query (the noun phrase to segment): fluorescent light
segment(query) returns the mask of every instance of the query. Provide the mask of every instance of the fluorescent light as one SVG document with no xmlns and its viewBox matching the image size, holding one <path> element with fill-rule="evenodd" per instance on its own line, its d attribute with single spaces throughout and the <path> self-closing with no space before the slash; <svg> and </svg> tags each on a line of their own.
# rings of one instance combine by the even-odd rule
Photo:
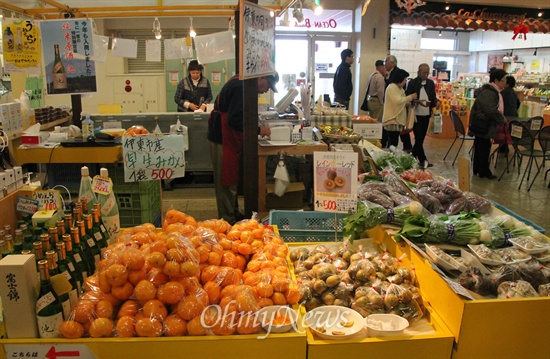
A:
<svg viewBox="0 0 550 359">
<path fill-rule="evenodd" d="M 399 29 L 418 30 L 425 30 L 426 28 L 426 27 L 419 25 L 407 25 L 393 24 L 392 23 L 391 28 Z"/>
</svg>

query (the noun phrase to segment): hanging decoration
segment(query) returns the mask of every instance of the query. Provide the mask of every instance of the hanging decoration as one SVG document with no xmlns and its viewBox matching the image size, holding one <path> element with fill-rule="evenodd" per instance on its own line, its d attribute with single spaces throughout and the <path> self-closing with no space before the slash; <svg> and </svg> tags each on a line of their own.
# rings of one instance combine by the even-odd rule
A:
<svg viewBox="0 0 550 359">
<path fill-rule="evenodd" d="M 406 8 L 408 14 L 411 14 L 412 10 L 420 6 L 426 5 L 427 4 L 423 1 L 419 0 L 395 0 L 396 3 L 399 8 Z"/>
<path fill-rule="evenodd" d="M 529 31 L 529 26 L 526 25 L 524 21 L 522 23 L 514 27 L 513 31 L 514 33 L 512 40 L 516 40 L 516 36 L 518 39 L 522 39 L 527 40 L 527 34 Z"/>
</svg>

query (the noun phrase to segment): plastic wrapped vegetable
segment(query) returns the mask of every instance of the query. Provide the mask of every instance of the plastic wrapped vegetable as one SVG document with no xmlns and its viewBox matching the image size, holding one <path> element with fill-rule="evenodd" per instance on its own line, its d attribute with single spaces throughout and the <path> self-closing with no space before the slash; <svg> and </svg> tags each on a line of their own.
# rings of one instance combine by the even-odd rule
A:
<svg viewBox="0 0 550 359">
<path fill-rule="evenodd" d="M 538 297 L 538 295 L 534 288 L 527 281 L 511 281 L 504 282 L 500 284 L 497 290 L 498 294 L 498 298 L 521 298 Z"/>
<path fill-rule="evenodd" d="M 414 297 L 413 291 L 403 286 L 395 284 L 391 284 L 385 292 L 384 301 L 385 309 L 386 313 L 398 315 L 406 319 L 411 323 L 413 323 L 419 320 L 424 316 L 421 308 Z"/>
<path fill-rule="evenodd" d="M 427 209 L 432 214 L 440 213 L 443 211 L 443 207 L 440 201 L 428 192 L 426 189 L 421 188 L 414 190 L 415 194 L 418 198 L 423 207 Z"/>
<path fill-rule="evenodd" d="M 418 202 L 412 200 L 407 203 L 398 206 L 388 210 L 388 216 L 387 223 L 391 223 L 399 225 L 403 224 L 407 218 L 411 216 L 422 215 L 427 217 L 430 213 Z"/>
<path fill-rule="evenodd" d="M 479 195 L 472 192 L 464 192 L 464 197 L 466 198 L 467 202 L 465 207 L 465 211 L 475 211 L 480 214 L 487 214 L 491 213 L 493 207 L 490 201 L 483 197 Z"/>
<path fill-rule="evenodd" d="M 343 231 L 343 236 L 348 237 L 351 243 L 356 239 L 361 238 L 361 234 L 366 230 L 373 228 L 380 224 L 385 223 L 387 218 L 387 212 L 385 208 L 377 204 L 366 201 L 358 201 L 358 204 L 356 213 L 346 216 L 343 220 L 344 224 Z"/>
</svg>

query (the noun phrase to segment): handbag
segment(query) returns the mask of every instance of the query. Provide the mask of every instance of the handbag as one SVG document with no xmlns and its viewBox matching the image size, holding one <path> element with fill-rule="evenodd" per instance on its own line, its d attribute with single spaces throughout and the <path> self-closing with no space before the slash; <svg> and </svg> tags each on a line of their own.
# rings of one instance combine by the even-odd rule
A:
<svg viewBox="0 0 550 359">
<path fill-rule="evenodd" d="M 402 134 L 410 133 L 413 130 L 414 124 L 416 121 L 416 117 L 415 110 L 414 106 L 407 106 L 407 121 L 405 126 L 401 133 Z"/>
<path fill-rule="evenodd" d="M 371 74 L 370 78 L 369 76 L 368 84 L 364 100 L 360 108 L 362 110 L 367 112 L 369 111 L 368 104 L 368 100 L 370 84 L 372 80 L 372 78 L 374 74 Z"/>
</svg>

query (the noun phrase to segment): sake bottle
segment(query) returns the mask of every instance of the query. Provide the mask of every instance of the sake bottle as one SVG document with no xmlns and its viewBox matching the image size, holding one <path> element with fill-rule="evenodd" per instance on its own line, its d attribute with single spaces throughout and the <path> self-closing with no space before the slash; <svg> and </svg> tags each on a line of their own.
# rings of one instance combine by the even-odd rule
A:
<svg viewBox="0 0 550 359">
<path fill-rule="evenodd" d="M 77 289 L 79 296 L 82 292 L 87 269 L 86 264 L 83 262 L 78 253 L 73 250 L 72 242 L 70 234 L 64 234 L 62 237 L 62 242 L 65 246 L 65 249 L 67 264 L 70 270 L 73 270 L 77 281 Z"/>
<path fill-rule="evenodd" d="M 54 290 L 58 296 L 58 298 L 61 303 L 63 310 L 63 315 L 64 319 L 68 319 L 70 314 L 71 307 L 69 294 L 70 290 L 65 291 L 64 289 L 62 290 L 59 289 L 60 286 L 54 285 L 55 281 L 55 277 L 61 274 L 58 267 L 57 262 L 56 256 L 54 251 L 46 251 L 46 257 L 48 262 L 50 279 L 54 288 Z"/>
<path fill-rule="evenodd" d="M 75 260 L 82 272 L 83 280 L 86 281 L 87 277 L 93 274 L 88 258 L 83 251 L 80 241 L 79 230 L 78 228 L 71 228 L 71 234 L 73 245 L 73 252 Z"/>
<path fill-rule="evenodd" d="M 94 269 L 101 258 L 101 252 L 99 247 L 96 242 L 92 236 L 91 232 L 92 226 L 91 219 L 91 215 L 84 215 L 84 220 L 79 223 L 81 242 L 85 243 L 91 252 L 93 257 L 94 263 Z"/>
<path fill-rule="evenodd" d="M 92 179 L 89 174 L 89 169 L 86 165 L 81 168 L 81 177 L 79 193 L 79 198 L 81 201 L 85 201 L 87 206 L 86 209 L 91 209 L 94 204 L 97 203 L 97 198 L 95 194 L 92 189 Z"/>
<path fill-rule="evenodd" d="M 47 260 L 42 260 L 38 262 L 40 278 L 40 289 L 36 306 L 36 313 L 39 335 L 42 338 L 55 338 L 60 337 L 60 327 L 63 321 L 63 309 L 60 301 L 54 291 L 50 280 L 48 262 Z"/>
<path fill-rule="evenodd" d="M 113 240 L 118 234 L 120 230 L 120 219 L 118 205 L 111 185 L 110 193 L 102 194 L 98 194 L 98 200 L 101 206 L 101 214 L 103 222 L 107 229 L 109 233 L 110 239 Z M 109 177 L 108 170 L 105 168 L 100 168 L 100 177 L 104 179 L 111 181 Z"/>
<path fill-rule="evenodd" d="M 109 243 L 108 242 L 110 238 L 109 233 L 104 224 L 102 220 L 101 213 L 101 206 L 99 202 L 98 202 L 94 204 L 94 209 L 96 210 L 98 218 L 99 227 L 107 243 Z"/>
<path fill-rule="evenodd" d="M 79 279 L 77 275 L 75 266 L 71 262 L 67 261 L 65 243 L 59 241 L 56 246 L 57 250 L 58 258 L 58 266 L 60 273 L 64 275 L 68 279 L 72 286 L 72 288 L 69 294 L 71 309 L 76 305 L 78 301 L 78 297 L 80 292 L 78 282 Z"/>
<path fill-rule="evenodd" d="M 94 237 L 98 244 L 100 249 L 102 252 L 102 259 L 103 257 L 103 251 L 108 245 L 107 238 L 104 234 L 104 233 L 101 229 L 101 222 L 100 224 L 99 210 L 95 208 L 92 211 L 93 222 L 92 225 L 92 232 Z"/>
</svg>

